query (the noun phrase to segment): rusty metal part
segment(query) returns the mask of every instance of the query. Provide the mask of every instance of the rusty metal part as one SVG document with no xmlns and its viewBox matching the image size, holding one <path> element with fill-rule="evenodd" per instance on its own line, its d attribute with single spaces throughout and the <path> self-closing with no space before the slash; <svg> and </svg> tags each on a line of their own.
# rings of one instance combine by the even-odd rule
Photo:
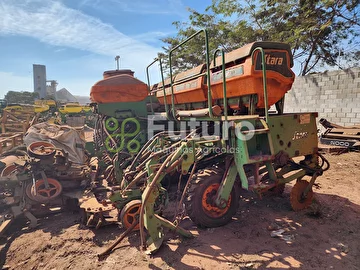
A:
<svg viewBox="0 0 360 270">
<path fill-rule="evenodd" d="M 322 117 L 319 121 L 320 124 L 324 126 L 322 127 L 329 128 L 346 128 L 346 127 L 332 123 L 327 120 L 328 119 L 323 118 Z"/>
<path fill-rule="evenodd" d="M 326 120 L 327 119 L 321 118 L 320 122 L 327 130 L 321 134 L 320 141 L 323 144 L 330 145 L 334 147 L 351 148 L 360 148 L 360 125 L 349 126 L 345 127 L 343 126 L 337 125 Z"/>
<path fill-rule="evenodd" d="M 54 161 L 53 165 L 57 167 L 55 168 L 58 170 L 63 170 L 61 171 L 67 170 L 72 166 L 71 162 L 69 162 L 68 157 L 68 153 L 64 153 L 66 152 L 63 150 L 59 151 L 56 151 L 56 153 L 54 157 Z"/>
<path fill-rule="evenodd" d="M 284 151 L 281 151 L 275 155 L 274 164 L 275 162 L 274 166 L 277 167 L 282 167 L 286 165 L 289 161 L 290 159 L 289 154 Z"/>
<path fill-rule="evenodd" d="M 177 223 L 179 224 L 181 220 L 181 216 L 179 220 L 177 218 L 179 217 L 177 217 L 180 210 L 183 205 L 183 201 L 190 185 L 192 179 L 197 166 L 197 162 L 195 162 L 192 169 L 187 182 L 183 190 L 182 196 L 181 196 L 180 200 L 177 205 L 175 215 L 175 219 L 177 219 Z M 180 174 L 180 179 L 181 179 L 182 174 L 181 176 Z M 180 180 L 179 182 L 180 185 Z"/>
<path fill-rule="evenodd" d="M 182 142 L 177 142 L 168 147 L 156 152 L 152 152 L 149 156 L 149 157 L 142 161 L 136 168 L 136 172 L 138 172 L 142 170 L 146 165 L 147 162 L 152 159 L 156 157 L 156 156 L 160 156 L 164 154 L 167 154 L 162 157 L 165 157 L 166 155 L 170 155 L 174 149 L 176 149 L 181 143 Z M 129 165 L 132 166 L 132 165 L 133 164 Z"/>
<path fill-rule="evenodd" d="M 132 231 L 138 225 L 138 221 L 136 219 L 136 222 L 132 223 L 132 225 L 128 228 L 127 229 L 117 240 L 102 252 L 98 254 L 99 261 L 100 259 L 101 261 L 104 257 L 105 256 L 111 253 L 114 248 Z"/>
<path fill-rule="evenodd" d="M 146 176 L 147 172 L 148 171 L 144 171 L 142 172 L 135 177 L 121 192 L 123 194 L 125 194 L 127 191 L 136 186 L 137 183 Z M 122 183 L 123 184 L 125 180 L 123 180 Z"/>
<path fill-rule="evenodd" d="M 172 165 L 167 168 L 166 173 L 168 173 L 172 172 L 175 168 L 179 166 L 183 160 L 181 157 L 180 159 L 176 160 Z"/>
<path fill-rule="evenodd" d="M 283 183 L 279 184 L 276 184 L 275 187 L 268 190 L 270 192 L 274 195 L 277 196 L 281 196 L 284 192 L 285 188 L 285 184 Z"/>
<path fill-rule="evenodd" d="M 83 201 L 80 206 L 83 212 L 82 223 L 88 227 L 94 227 L 97 229 L 108 224 L 112 224 L 118 221 L 115 219 L 110 221 L 107 219 L 111 216 L 109 216 L 109 212 L 116 208 L 111 204 L 105 205 L 98 202 L 97 198 L 92 194 L 89 197 L 85 198 L 83 196 Z"/>
<path fill-rule="evenodd" d="M 310 184 L 308 181 L 304 180 L 298 180 L 294 186 L 293 187 L 290 194 L 290 202 L 292 207 L 294 211 L 299 211 L 304 209 L 308 207 L 312 202 L 313 196 L 313 192 L 311 188 L 308 191 L 306 195 L 304 195 L 305 190 L 307 189 Z"/>
<path fill-rule="evenodd" d="M 115 184 L 116 180 L 115 174 L 115 170 L 113 165 L 110 165 L 105 169 L 104 174 L 105 180 L 107 183 L 111 183 Z"/>
</svg>

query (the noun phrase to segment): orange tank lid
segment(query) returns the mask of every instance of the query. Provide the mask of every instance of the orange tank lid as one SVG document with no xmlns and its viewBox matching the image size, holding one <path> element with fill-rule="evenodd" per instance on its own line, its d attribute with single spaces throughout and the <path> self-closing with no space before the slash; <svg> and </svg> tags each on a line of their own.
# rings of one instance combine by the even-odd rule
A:
<svg viewBox="0 0 360 270">
<path fill-rule="evenodd" d="M 134 72 L 132 70 L 128 69 L 119 69 L 115 70 L 112 70 L 104 71 L 103 76 L 104 79 L 110 77 L 118 75 L 124 75 L 124 74 L 132 76 L 134 75 Z"/>
</svg>

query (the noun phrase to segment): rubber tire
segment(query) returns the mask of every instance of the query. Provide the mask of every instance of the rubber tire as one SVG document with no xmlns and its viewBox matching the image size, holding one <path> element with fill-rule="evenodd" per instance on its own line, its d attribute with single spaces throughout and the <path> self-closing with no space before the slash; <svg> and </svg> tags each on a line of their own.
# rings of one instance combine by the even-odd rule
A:
<svg viewBox="0 0 360 270">
<path fill-rule="evenodd" d="M 207 168 L 197 173 L 191 181 L 190 186 L 187 192 L 187 196 L 184 202 L 187 213 L 190 219 L 196 224 L 200 227 L 209 227 L 207 228 L 217 227 L 225 225 L 230 222 L 232 218 L 236 213 L 239 203 L 239 191 L 235 183 L 230 194 L 231 196 L 231 202 L 227 212 L 218 218 L 211 217 L 207 214 L 203 208 L 202 203 L 202 199 L 203 195 L 207 188 L 213 184 L 220 183 L 222 179 L 224 172 L 222 169 L 211 167 L 212 168 Z"/>
</svg>

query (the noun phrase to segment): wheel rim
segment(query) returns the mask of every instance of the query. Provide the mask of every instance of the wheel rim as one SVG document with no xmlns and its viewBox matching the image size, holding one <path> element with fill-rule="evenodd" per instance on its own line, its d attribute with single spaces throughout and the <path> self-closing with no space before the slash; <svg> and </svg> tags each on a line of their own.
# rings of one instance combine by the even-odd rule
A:
<svg viewBox="0 0 360 270">
<path fill-rule="evenodd" d="M 27 190 L 27 194 L 29 198 L 35 201 L 40 202 L 47 202 L 59 196 L 62 191 L 62 187 L 60 183 L 56 180 L 51 178 L 47 178 L 47 179 L 49 186 L 50 187 L 46 188 L 45 183 L 46 182 L 42 179 L 36 181 L 35 186 L 34 185 L 30 185 L 30 186 Z M 35 193 L 35 189 L 36 191 L 36 196 Z"/>
<path fill-rule="evenodd" d="M 219 183 L 214 183 L 206 188 L 203 194 L 202 199 L 202 207 L 205 213 L 209 216 L 213 218 L 221 218 L 229 210 L 231 203 L 231 195 L 230 195 L 225 207 L 223 208 L 219 208 L 219 207 L 215 205 L 215 196 L 220 185 Z"/>
<path fill-rule="evenodd" d="M 17 171 L 17 166 L 14 164 L 10 165 L 9 165 L 5 167 L 1 173 L 2 178 L 3 177 L 10 176 L 14 174 L 17 174 L 18 170 Z"/>
<path fill-rule="evenodd" d="M 123 224 L 126 228 L 130 228 L 133 224 L 134 222 L 138 222 L 137 220 L 139 216 L 140 213 L 141 203 L 137 203 L 133 205 L 132 205 L 127 209 L 126 210 L 122 218 L 122 222 Z M 133 230 L 139 230 L 139 224 L 137 224 L 134 228 Z"/>
<path fill-rule="evenodd" d="M 38 156 L 45 156 L 43 157 L 49 156 L 55 153 L 55 146 L 52 144 L 48 142 L 42 141 L 38 141 L 30 144 L 28 148 L 31 153 Z"/>
</svg>

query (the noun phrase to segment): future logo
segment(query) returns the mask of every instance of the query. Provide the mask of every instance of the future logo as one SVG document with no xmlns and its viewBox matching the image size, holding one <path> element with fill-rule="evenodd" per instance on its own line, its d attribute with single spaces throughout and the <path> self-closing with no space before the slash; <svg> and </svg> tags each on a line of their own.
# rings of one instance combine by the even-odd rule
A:
<svg viewBox="0 0 360 270">
<path fill-rule="evenodd" d="M 110 133 L 105 140 L 105 146 L 107 150 L 113 153 L 117 153 L 123 151 L 131 153 L 136 153 L 140 150 L 141 146 L 140 142 L 136 138 L 140 131 L 140 125 L 139 121 L 135 118 L 127 118 L 121 122 L 120 131 L 121 132 L 117 132 L 119 128 L 119 123 L 117 119 L 113 117 L 109 117 L 105 122 L 105 127 Z"/>
</svg>

